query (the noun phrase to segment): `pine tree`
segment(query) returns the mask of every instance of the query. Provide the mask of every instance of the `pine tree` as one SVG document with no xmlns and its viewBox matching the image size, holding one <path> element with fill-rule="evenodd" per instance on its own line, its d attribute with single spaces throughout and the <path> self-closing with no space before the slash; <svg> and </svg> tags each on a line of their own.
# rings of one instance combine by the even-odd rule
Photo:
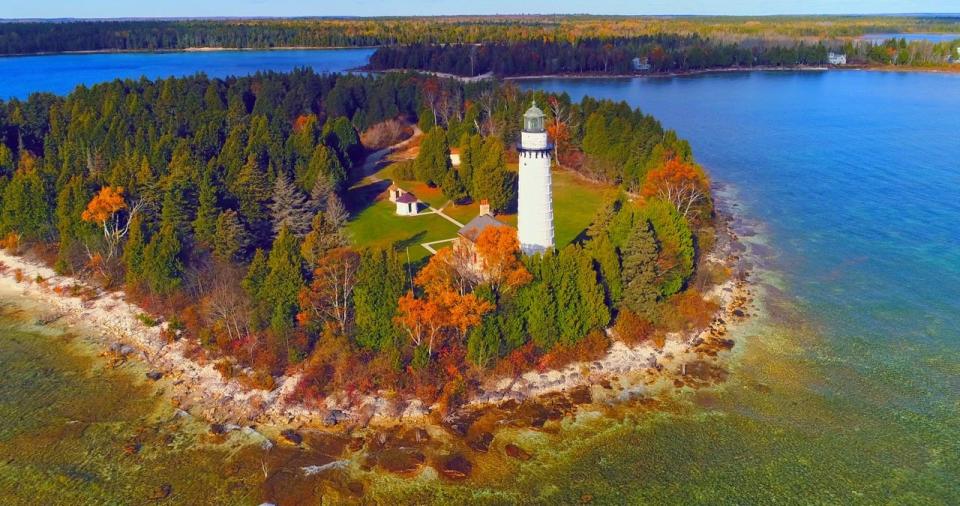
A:
<svg viewBox="0 0 960 506">
<path fill-rule="evenodd" d="M 55 212 L 59 241 L 57 268 L 58 272 L 65 272 L 73 268 L 69 264 L 69 260 L 74 252 L 88 240 L 96 236 L 96 230 L 93 224 L 83 221 L 81 216 L 92 196 L 84 184 L 82 176 L 76 175 L 61 189 L 57 197 L 57 204 Z"/>
<path fill-rule="evenodd" d="M 270 200 L 271 193 L 265 173 L 257 161 L 255 157 L 251 156 L 241 170 L 232 188 L 232 192 L 236 197 L 239 207 L 238 211 L 250 230 L 259 238 L 268 217 L 267 210 L 267 204 Z"/>
<path fill-rule="evenodd" d="M 673 204 L 667 201 L 655 198 L 648 200 L 643 209 L 643 215 L 649 220 L 660 251 L 661 263 L 669 267 L 659 272 L 661 296 L 667 297 L 680 291 L 693 274 L 695 253 L 692 234 L 686 220 Z"/>
<path fill-rule="evenodd" d="M 592 330 L 604 329 L 610 320 L 610 311 L 606 303 L 603 288 L 599 282 L 591 258 L 583 251 L 578 249 L 577 254 L 578 271 L 577 276 L 580 304 L 579 309 L 585 324 L 586 329 L 583 335 Z"/>
<path fill-rule="evenodd" d="M 268 260 L 264 250 L 258 248 L 255 252 L 246 275 L 242 281 L 241 286 L 250 298 L 253 304 L 250 318 L 252 326 L 257 329 L 261 329 L 265 327 L 272 309 L 267 305 L 263 294 L 266 281 L 269 271 Z"/>
<path fill-rule="evenodd" d="M 657 269 L 658 247 L 649 221 L 643 220 L 634 230 L 624 247 L 623 254 L 622 282 L 623 286 L 623 304 L 637 314 L 650 318 L 654 312 L 659 294 L 657 284 Z"/>
<path fill-rule="evenodd" d="M 301 254 L 308 264 L 313 266 L 330 251 L 336 248 L 346 246 L 348 242 L 342 232 L 342 222 L 338 224 L 336 213 L 332 208 L 330 212 L 318 212 L 313 218 L 310 231 L 304 238 L 301 248 Z M 336 198 L 335 194 L 330 197 Z"/>
<path fill-rule="evenodd" d="M 192 224 L 194 233 L 197 242 L 208 247 L 212 245 L 217 228 L 217 222 L 219 214 L 217 191 L 212 179 L 210 172 L 206 171 L 200 181 L 198 195 L 198 205 L 195 219 Z"/>
<path fill-rule="evenodd" d="M 311 218 L 312 214 L 309 208 L 306 197 L 302 193 L 290 180 L 286 173 L 282 173 L 275 179 L 272 201 L 269 207 L 272 220 L 274 233 L 278 234 L 284 227 L 296 236 L 302 237 L 310 230 Z"/>
<path fill-rule="evenodd" d="M 347 174 L 337 155 L 329 148 L 321 143 L 316 146 L 303 172 L 297 176 L 297 184 L 305 191 L 312 191 L 318 184 L 329 185 L 330 191 L 340 191 L 347 179 Z"/>
<path fill-rule="evenodd" d="M 493 210 L 500 212 L 507 211 L 516 199 L 515 179 L 513 174 L 507 171 L 503 144 L 498 139 L 490 137 L 484 141 L 481 152 L 473 154 L 474 161 L 473 172 L 473 192 L 471 196 L 475 199 L 487 199 Z"/>
<path fill-rule="evenodd" d="M 213 251 L 215 256 L 222 261 L 227 262 L 238 260 L 249 242 L 249 238 L 247 233 L 239 219 L 236 211 L 228 209 L 220 213 L 217 218 L 215 229 L 213 236 Z"/>
<path fill-rule="evenodd" d="M 606 298 L 614 306 L 618 304 L 622 298 L 623 290 L 620 257 L 607 233 L 603 231 L 588 243 L 589 251 L 600 272 Z"/>
<path fill-rule="evenodd" d="M 0 210 L 0 233 L 5 234 L 12 232 L 18 232 L 24 239 L 37 240 L 46 240 L 52 233 L 52 214 L 44 184 L 37 169 L 22 167 L 15 172 L 13 177 L 4 190 L 2 206 Z"/>
<path fill-rule="evenodd" d="M 456 203 L 462 201 L 467 198 L 468 194 L 466 189 L 457 172 L 453 170 L 449 170 L 443 178 L 441 185 L 442 191 L 447 198 Z"/>
<path fill-rule="evenodd" d="M 414 173 L 418 180 L 433 185 L 440 185 L 444 177 L 451 167 L 450 152 L 445 133 L 441 127 L 434 127 L 424 136 L 420 146 L 420 150 L 414 162 Z"/>
<path fill-rule="evenodd" d="M 557 309 L 557 321 L 560 341 L 565 344 L 573 344 L 586 334 L 588 327 L 587 318 L 584 314 L 584 308 L 581 296 L 581 291 L 578 281 L 579 273 L 578 256 L 582 253 L 576 246 L 570 245 L 560 251 L 556 258 L 556 267 L 552 270 L 551 287 L 556 298 Z"/>
<path fill-rule="evenodd" d="M 398 341 L 398 332 L 393 322 L 397 307 L 397 302 L 406 289 L 405 277 L 402 266 L 394 253 L 381 250 L 367 250 L 362 253 L 354 295 L 356 334 L 356 342 L 362 347 L 383 351 L 396 346 Z"/>
<path fill-rule="evenodd" d="M 183 265 L 180 259 L 181 249 L 181 244 L 173 224 L 167 223 L 162 225 L 159 231 L 151 240 L 144 250 L 143 273 L 144 280 L 155 293 L 162 295 L 169 295 L 179 288 L 182 282 Z"/>
<path fill-rule="evenodd" d="M 558 340 L 557 321 L 556 316 L 558 308 L 549 283 L 538 281 L 524 288 L 522 298 L 527 330 L 534 343 L 542 350 L 550 350 Z"/>
<path fill-rule="evenodd" d="M 470 330 L 467 340 L 467 357 L 472 363 L 481 368 L 486 368 L 499 356 L 501 336 L 500 329 L 500 318 L 495 315 L 491 315 L 484 318 L 481 323 Z"/>
<path fill-rule="evenodd" d="M 269 271 L 260 292 L 260 298 L 272 308 L 270 323 L 272 329 L 282 336 L 291 328 L 297 308 L 298 295 L 304 284 L 302 260 L 297 239 L 286 226 L 281 227 L 272 247 L 267 264 Z"/>
<path fill-rule="evenodd" d="M 130 227 L 122 258 L 125 269 L 125 279 L 127 284 L 131 286 L 135 286 L 143 279 L 146 242 L 143 231 L 142 216 L 138 214 L 131 219 Z"/>
</svg>

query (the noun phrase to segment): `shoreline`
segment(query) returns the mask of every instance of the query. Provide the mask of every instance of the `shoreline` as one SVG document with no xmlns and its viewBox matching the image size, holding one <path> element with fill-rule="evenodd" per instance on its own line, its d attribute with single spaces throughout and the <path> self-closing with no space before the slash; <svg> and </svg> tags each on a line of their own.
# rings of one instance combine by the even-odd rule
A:
<svg viewBox="0 0 960 506">
<path fill-rule="evenodd" d="M 272 47 L 251 47 L 239 48 L 208 46 L 202 46 L 182 48 L 156 49 L 105 49 L 58 51 L 46 51 L 30 53 L 19 53 L 1 54 L 0 58 L 10 57 L 53 56 L 87 55 L 137 54 L 201 53 L 263 51 L 315 51 L 332 50 L 375 49 L 382 46 L 372 45 L 374 46 L 294 46 Z"/>
<path fill-rule="evenodd" d="M 413 69 L 395 69 L 373 70 L 365 66 L 347 70 L 351 72 L 387 73 L 410 72 L 457 80 L 466 83 L 489 80 L 516 81 L 557 79 L 572 80 L 666 78 L 687 77 L 714 74 L 764 72 L 810 72 L 857 71 L 907 73 L 960 74 L 960 63 L 950 66 L 928 67 L 885 65 L 860 65 L 838 66 L 827 65 L 783 67 L 779 66 L 729 67 L 657 73 L 623 73 L 619 74 L 583 73 L 532 74 L 528 75 L 500 76 L 488 72 L 475 76 L 461 76 L 447 73 Z"/>
<path fill-rule="evenodd" d="M 735 272 L 743 249 L 726 213 L 717 213 L 718 244 L 703 261 L 722 264 L 735 273 L 725 282 L 711 286 L 704 296 L 717 302 L 720 308 L 708 328 L 667 335 L 663 349 L 657 349 L 649 339 L 632 348 L 615 339 L 603 357 L 595 361 L 570 363 L 556 370 L 529 371 L 517 377 L 485 377 L 477 391 L 439 423 L 435 406 L 425 406 L 420 400 L 386 391 L 363 394 L 340 393 L 327 397 L 320 407 L 293 402 L 291 396 L 301 376 L 297 372 L 276 378 L 276 388 L 270 391 L 247 388 L 238 380 L 224 378 L 208 358 L 195 359 L 196 344 L 188 339 L 170 341 L 163 335 L 168 323 L 149 326 L 138 317 L 146 312 L 126 300 L 123 291 L 103 292 L 73 277 L 59 275 L 39 263 L 0 250 L 0 295 L 22 296 L 43 309 L 37 324 L 81 328 L 81 334 L 105 355 L 139 361 L 150 371 L 151 379 L 174 406 L 210 423 L 242 426 L 265 425 L 270 433 L 286 429 L 317 429 L 337 433 L 349 433 L 356 429 L 385 428 L 405 425 L 450 427 L 457 418 L 520 404 L 547 402 L 558 396 L 588 397 L 584 404 L 611 404 L 652 395 L 671 387 L 698 386 L 720 383 L 711 375 L 725 365 L 718 354 L 735 346 L 729 337 L 731 328 L 747 320 L 756 293 L 747 273 Z M 87 299 L 70 294 L 79 289 L 97 294 Z"/>
</svg>

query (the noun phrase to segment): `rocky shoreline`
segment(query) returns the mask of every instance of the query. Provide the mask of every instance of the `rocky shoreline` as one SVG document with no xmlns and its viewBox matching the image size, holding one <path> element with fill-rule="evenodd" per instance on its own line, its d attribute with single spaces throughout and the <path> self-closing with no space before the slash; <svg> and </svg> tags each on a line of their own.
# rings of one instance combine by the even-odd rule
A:
<svg viewBox="0 0 960 506">
<path fill-rule="evenodd" d="M 125 300 L 124 292 L 103 292 L 75 278 L 57 275 L 54 271 L 38 262 L 0 251 L 0 293 L 26 297 L 44 309 L 37 323 L 80 328 L 85 337 L 118 362 L 132 359 L 142 362 L 148 370 L 147 377 L 156 383 L 176 407 L 209 422 L 223 426 L 265 425 L 279 431 L 286 428 L 322 428 L 341 433 L 368 426 L 431 425 L 431 408 L 417 399 L 399 398 L 391 392 L 363 395 L 343 393 L 328 397 L 322 407 L 308 407 L 291 400 L 300 376 L 296 374 L 277 378 L 276 388 L 270 391 L 247 388 L 235 379 L 225 379 L 210 360 L 195 360 L 188 340 L 167 339 L 165 322 L 151 326 L 142 309 Z M 663 347 L 658 348 L 648 341 L 632 348 L 615 339 L 607 354 L 597 361 L 572 363 L 560 369 L 538 372 L 533 370 L 518 377 L 490 378 L 483 382 L 479 390 L 450 419 L 490 407 L 505 407 L 576 391 L 575 398 L 595 403 L 612 403 L 651 395 L 667 387 L 715 383 L 712 373 L 720 370 L 717 354 L 734 346 L 728 337 L 728 326 L 747 319 L 754 294 L 746 272 L 736 272 L 742 248 L 728 218 L 718 219 L 718 244 L 704 261 L 721 264 L 736 273 L 727 282 L 713 287 L 705 296 L 719 303 L 720 310 L 707 330 L 669 334 Z"/>
</svg>

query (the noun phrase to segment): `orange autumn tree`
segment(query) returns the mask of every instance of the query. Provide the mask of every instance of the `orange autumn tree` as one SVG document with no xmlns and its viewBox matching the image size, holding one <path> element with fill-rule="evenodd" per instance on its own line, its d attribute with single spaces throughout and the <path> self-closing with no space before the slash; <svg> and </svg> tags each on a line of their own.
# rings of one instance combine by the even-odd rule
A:
<svg viewBox="0 0 960 506">
<path fill-rule="evenodd" d="M 497 292 L 508 291 L 526 284 L 532 280 L 532 276 L 520 260 L 520 244 L 517 238 L 516 230 L 507 226 L 497 226 L 484 229 L 477 237 L 475 243 L 477 254 L 480 260 L 483 281 L 490 285 L 491 289 Z"/>
<path fill-rule="evenodd" d="M 103 228 L 104 238 L 106 245 L 106 253 L 105 260 L 110 261 L 117 252 L 119 244 L 129 231 L 131 222 L 134 216 L 139 212 L 141 205 L 139 201 L 132 206 L 126 214 L 126 219 L 121 219 L 120 212 L 128 208 L 123 196 L 123 187 L 104 186 L 91 200 L 81 215 L 82 220 L 91 223 L 95 223 Z"/>
<path fill-rule="evenodd" d="M 451 333 L 461 341 L 470 328 L 480 323 L 484 314 L 493 310 L 495 305 L 470 293 L 465 293 L 470 286 L 468 279 L 451 260 L 456 257 L 451 248 L 445 248 L 432 257 L 428 263 L 417 276 L 414 281 L 424 292 L 424 296 L 418 299 L 411 291 L 399 299 L 395 322 L 405 329 L 415 347 L 426 345 L 428 354 L 432 355 L 434 349 L 442 344 L 443 338 Z"/>
<path fill-rule="evenodd" d="M 672 203 L 684 218 L 688 218 L 691 211 L 695 209 L 701 203 L 706 202 L 709 191 L 709 179 L 699 166 L 674 157 L 668 160 L 662 165 L 651 171 L 646 177 L 640 194 L 645 197 L 657 197 Z"/>
</svg>

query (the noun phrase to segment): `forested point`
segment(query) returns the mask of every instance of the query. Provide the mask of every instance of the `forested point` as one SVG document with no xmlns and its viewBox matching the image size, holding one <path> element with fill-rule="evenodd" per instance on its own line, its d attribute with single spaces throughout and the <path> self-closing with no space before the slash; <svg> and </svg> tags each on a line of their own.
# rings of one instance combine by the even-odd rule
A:
<svg viewBox="0 0 960 506">
<path fill-rule="evenodd" d="M 125 80 L 78 88 L 65 98 L 42 93 L 0 104 L 0 231 L 5 249 L 42 258 L 62 273 L 74 275 L 106 289 L 122 288 L 145 310 L 144 323 L 167 322 L 166 337 L 186 341 L 196 355 L 214 361 L 222 373 L 261 388 L 272 388 L 277 375 L 303 372 L 298 394 L 305 402 L 316 402 L 332 392 L 392 389 L 453 406 L 486 374 L 515 374 L 600 355 L 609 347 L 608 327 L 615 323 L 619 338 L 632 343 L 709 323 L 715 309 L 698 290 L 730 273 L 707 272 L 697 266 L 714 241 L 713 209 L 707 175 L 694 161 L 689 145 L 650 116 L 621 103 L 523 92 L 511 84 L 460 82 L 398 72 L 381 76 L 323 75 L 300 69 L 288 74 L 264 73 L 242 78 L 210 79 L 202 75 L 158 80 Z M 521 257 L 514 229 L 490 227 L 474 239 L 483 267 L 479 273 L 465 269 L 454 248 L 446 248 L 426 261 L 410 263 L 396 248 L 361 248 L 353 245 L 343 225 L 371 202 L 348 192 L 370 147 L 361 143 L 389 124 L 418 122 L 424 132 L 418 157 L 409 164 L 410 178 L 438 187 L 456 201 L 487 199 L 495 209 L 510 212 L 516 200 L 515 147 L 522 113 L 534 98 L 545 107 L 557 168 L 622 189 L 619 195 L 605 204 L 575 241 L 543 256 Z M 451 145 L 460 149 L 461 165 L 450 165 Z M 78 286 L 73 295 L 91 296 Z"/>
<path fill-rule="evenodd" d="M 844 54 L 848 65 L 898 65 L 914 67 L 941 66 L 952 62 L 960 43 L 960 34 L 954 42 L 908 41 L 904 39 L 890 39 L 881 43 L 861 40 L 824 40 L 754 39 L 730 41 L 706 38 L 699 35 L 659 34 L 628 38 L 584 38 L 574 42 L 531 40 L 474 44 L 417 44 L 384 46 L 377 49 L 370 59 L 368 68 L 372 70 L 410 69 L 446 73 L 461 76 L 476 76 L 490 73 L 502 77 L 568 74 L 627 74 L 683 72 L 714 69 L 822 66 L 830 63 L 829 52 Z"/>
<path fill-rule="evenodd" d="M 960 19 L 948 16 L 910 17 L 877 16 L 664 17 L 601 16 L 473 16 L 394 18 L 343 18 L 147 20 L 61 21 L 11 21 L 0 23 L 0 54 L 23 54 L 75 51 L 177 50 L 202 47 L 245 48 L 316 47 L 347 47 L 422 44 L 465 44 L 488 43 L 512 44 L 524 42 L 565 43 L 576 45 L 583 40 L 619 41 L 670 34 L 681 36 L 695 35 L 722 44 L 751 40 L 803 40 L 807 45 L 830 44 L 870 33 L 960 33 Z"/>
</svg>

